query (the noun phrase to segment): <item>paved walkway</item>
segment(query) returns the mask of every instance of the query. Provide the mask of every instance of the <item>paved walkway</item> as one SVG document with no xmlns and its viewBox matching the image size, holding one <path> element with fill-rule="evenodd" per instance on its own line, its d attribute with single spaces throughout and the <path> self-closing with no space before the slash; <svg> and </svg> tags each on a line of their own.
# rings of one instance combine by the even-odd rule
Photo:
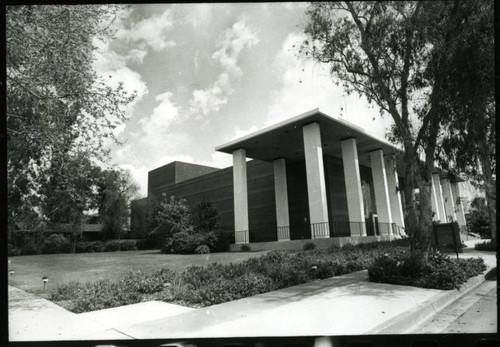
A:
<svg viewBox="0 0 500 347">
<path fill-rule="evenodd" d="M 376 334 L 384 325 L 395 322 L 413 324 L 415 317 L 406 313 L 429 304 L 436 298 L 441 298 L 448 293 L 456 295 L 458 291 L 446 291 L 368 282 L 367 270 L 346 275 L 313 282 L 197 310 L 160 302 L 150 302 L 81 314 L 74 314 L 50 302 L 9 286 L 9 334 L 11 341 L 100 339 L 127 339 L 227 337 L 278 336 L 345 335 Z M 491 252 L 478 252 L 469 247 L 459 257 L 482 256 L 489 268 L 496 267 L 496 254 Z"/>
</svg>

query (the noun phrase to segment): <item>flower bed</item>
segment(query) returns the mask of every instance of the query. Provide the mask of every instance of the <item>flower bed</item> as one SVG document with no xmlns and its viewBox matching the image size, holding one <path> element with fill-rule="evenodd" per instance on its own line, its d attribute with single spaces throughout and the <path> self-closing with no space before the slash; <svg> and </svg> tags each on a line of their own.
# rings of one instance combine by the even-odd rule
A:
<svg viewBox="0 0 500 347">
<path fill-rule="evenodd" d="M 316 279 L 322 279 L 370 268 L 372 273 L 379 271 L 378 281 L 387 280 L 379 273 L 387 270 L 389 264 L 399 270 L 412 265 L 408 263 L 401 268 L 395 263 L 408 256 L 409 248 L 407 239 L 397 241 L 345 246 L 341 248 L 315 249 L 297 252 L 272 251 L 261 257 L 251 258 L 241 263 L 225 265 L 214 263 L 204 266 L 191 266 L 181 273 L 163 270 L 150 274 L 133 272 L 118 282 L 103 281 L 83 284 L 73 283 L 61 285 L 49 298 L 55 302 L 66 302 L 65 307 L 74 312 L 83 312 L 151 300 L 161 300 L 193 307 L 203 307 L 234 300 L 312 281 Z M 455 262 L 443 256 L 433 262 L 443 261 L 446 266 L 454 264 L 452 275 L 442 272 L 436 272 L 428 277 L 424 284 L 441 285 L 441 278 L 447 286 L 449 282 L 448 278 L 459 273 L 464 278 L 474 276 L 484 263 L 480 260 L 474 259 Z M 399 276 L 394 275 L 390 280 Z M 396 259 L 394 264 L 391 259 Z M 446 269 L 444 265 L 440 269 Z"/>
</svg>

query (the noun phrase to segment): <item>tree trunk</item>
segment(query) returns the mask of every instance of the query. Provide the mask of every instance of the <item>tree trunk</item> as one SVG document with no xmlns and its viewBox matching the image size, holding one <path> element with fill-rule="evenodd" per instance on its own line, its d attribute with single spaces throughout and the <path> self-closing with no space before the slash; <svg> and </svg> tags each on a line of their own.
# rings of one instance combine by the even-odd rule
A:
<svg viewBox="0 0 500 347">
<path fill-rule="evenodd" d="M 480 157 L 480 161 L 482 172 L 485 192 L 488 210 L 492 239 L 495 240 L 496 238 L 496 186 L 492 176 L 492 172 L 490 159 L 489 154 L 489 146 L 486 142 L 484 138 L 482 146 L 483 150 Z"/>
</svg>

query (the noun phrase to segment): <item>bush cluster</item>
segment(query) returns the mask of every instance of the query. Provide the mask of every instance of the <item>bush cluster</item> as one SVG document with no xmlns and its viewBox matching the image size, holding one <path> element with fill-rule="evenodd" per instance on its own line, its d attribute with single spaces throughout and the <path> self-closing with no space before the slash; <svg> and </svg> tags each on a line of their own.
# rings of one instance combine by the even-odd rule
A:
<svg viewBox="0 0 500 347">
<path fill-rule="evenodd" d="M 471 277 L 481 273 L 485 268 L 484 261 L 480 259 L 462 259 L 456 260 L 437 252 L 431 253 L 429 263 L 426 264 L 409 254 L 408 240 L 397 241 L 334 247 L 295 252 L 288 252 L 281 250 L 272 251 L 263 256 L 248 259 L 241 263 L 225 265 L 214 263 L 204 266 L 191 266 L 181 273 L 175 273 L 166 269 L 152 273 L 131 272 L 119 281 L 103 281 L 83 284 L 71 283 L 59 286 L 49 299 L 56 301 L 70 300 L 72 304 L 67 308 L 75 312 L 83 312 L 134 303 L 144 300 L 161 300 L 193 307 L 202 307 L 217 304 L 312 281 L 340 275 L 369 268 L 369 276 L 372 281 L 440 289 L 454 289 Z"/>
<path fill-rule="evenodd" d="M 191 254 L 197 253 L 198 247 L 203 245 L 207 247 L 209 251 L 226 251 L 229 245 L 232 241 L 231 236 L 217 229 L 219 221 L 219 214 L 214 204 L 207 200 L 202 200 L 190 208 L 186 205 L 186 201 L 183 199 L 176 200 L 172 195 L 170 198 L 166 198 L 158 204 L 153 213 L 150 222 L 150 238 L 156 241 L 157 247 L 160 248 L 162 253 Z M 202 249 L 206 252 L 206 247 Z"/>
<path fill-rule="evenodd" d="M 137 250 L 137 240 L 111 240 L 107 241 L 99 241 L 77 242 L 75 245 L 75 253 L 84 253 L 103 252 L 124 251 Z"/>
<path fill-rule="evenodd" d="M 84 284 L 76 282 L 71 282 L 64 284 L 58 286 L 55 292 L 51 293 L 49 299 L 55 301 L 69 301 L 71 302 L 66 308 L 76 313 L 86 312 L 136 303 L 141 301 L 143 295 L 157 293 L 163 290 L 174 277 L 174 273 L 167 269 L 163 269 L 150 274 L 146 274 L 139 271 L 131 272 L 119 281 L 102 280 L 92 283 L 88 282 Z"/>
<path fill-rule="evenodd" d="M 94 285 L 89 283 L 79 287 L 72 284 L 62 286 L 52 295 L 51 300 L 72 300 L 75 304 L 67 309 L 78 311 L 117 306 L 123 304 L 121 300 L 130 299 L 129 304 L 136 302 L 145 295 L 149 295 L 148 300 L 157 299 L 197 307 L 212 305 L 238 299 L 319 279 L 335 276 L 367 268 L 381 252 L 389 252 L 400 253 L 407 249 L 407 241 L 394 241 L 372 245 L 346 246 L 342 248 L 317 249 L 296 252 L 272 251 L 261 257 L 251 258 L 241 263 L 224 265 L 215 263 L 204 266 L 193 266 L 178 274 L 165 270 L 161 276 L 157 273 L 152 274 L 134 273 L 120 281 L 121 287 L 105 281 L 98 286 L 109 286 L 103 294 L 93 297 L 89 296 L 95 291 Z M 116 294 L 116 289 L 127 293 Z"/>
<path fill-rule="evenodd" d="M 451 259 L 449 256 L 438 251 L 433 251 L 429 256 L 429 260 L 426 264 L 420 257 L 416 257 L 408 252 L 397 255 L 384 255 L 376 258 L 372 265 L 368 267 L 368 273 L 371 281 L 376 282 L 405 285 L 446 290 L 458 288 L 471 277 L 481 274 L 486 268 L 483 259 L 479 258 L 465 259 Z"/>
<path fill-rule="evenodd" d="M 474 247 L 476 250 L 487 251 L 496 251 L 497 249 L 496 241 L 494 240 L 489 240 L 491 241 L 479 242 L 481 243 L 476 243 Z"/>
<path fill-rule="evenodd" d="M 71 250 L 71 245 L 69 241 L 62 235 L 58 234 L 52 234 L 44 240 L 42 246 L 42 250 L 41 250 L 43 254 L 69 253 Z"/>
</svg>

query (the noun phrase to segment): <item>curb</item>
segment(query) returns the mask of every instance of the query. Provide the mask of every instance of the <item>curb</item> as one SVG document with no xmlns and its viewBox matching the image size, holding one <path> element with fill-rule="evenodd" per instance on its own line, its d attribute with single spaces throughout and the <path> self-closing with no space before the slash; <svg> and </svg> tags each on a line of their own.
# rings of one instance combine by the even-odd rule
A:
<svg viewBox="0 0 500 347">
<path fill-rule="evenodd" d="M 461 286 L 461 289 L 448 290 L 438 294 L 430 298 L 424 302 L 407 311 L 400 314 L 382 323 L 366 332 L 366 334 L 402 334 L 407 333 L 416 326 L 440 311 L 450 304 L 462 297 L 477 287 L 484 282 L 487 276 L 496 271 L 496 267 L 487 270 L 482 274 L 471 278 Z"/>
</svg>

